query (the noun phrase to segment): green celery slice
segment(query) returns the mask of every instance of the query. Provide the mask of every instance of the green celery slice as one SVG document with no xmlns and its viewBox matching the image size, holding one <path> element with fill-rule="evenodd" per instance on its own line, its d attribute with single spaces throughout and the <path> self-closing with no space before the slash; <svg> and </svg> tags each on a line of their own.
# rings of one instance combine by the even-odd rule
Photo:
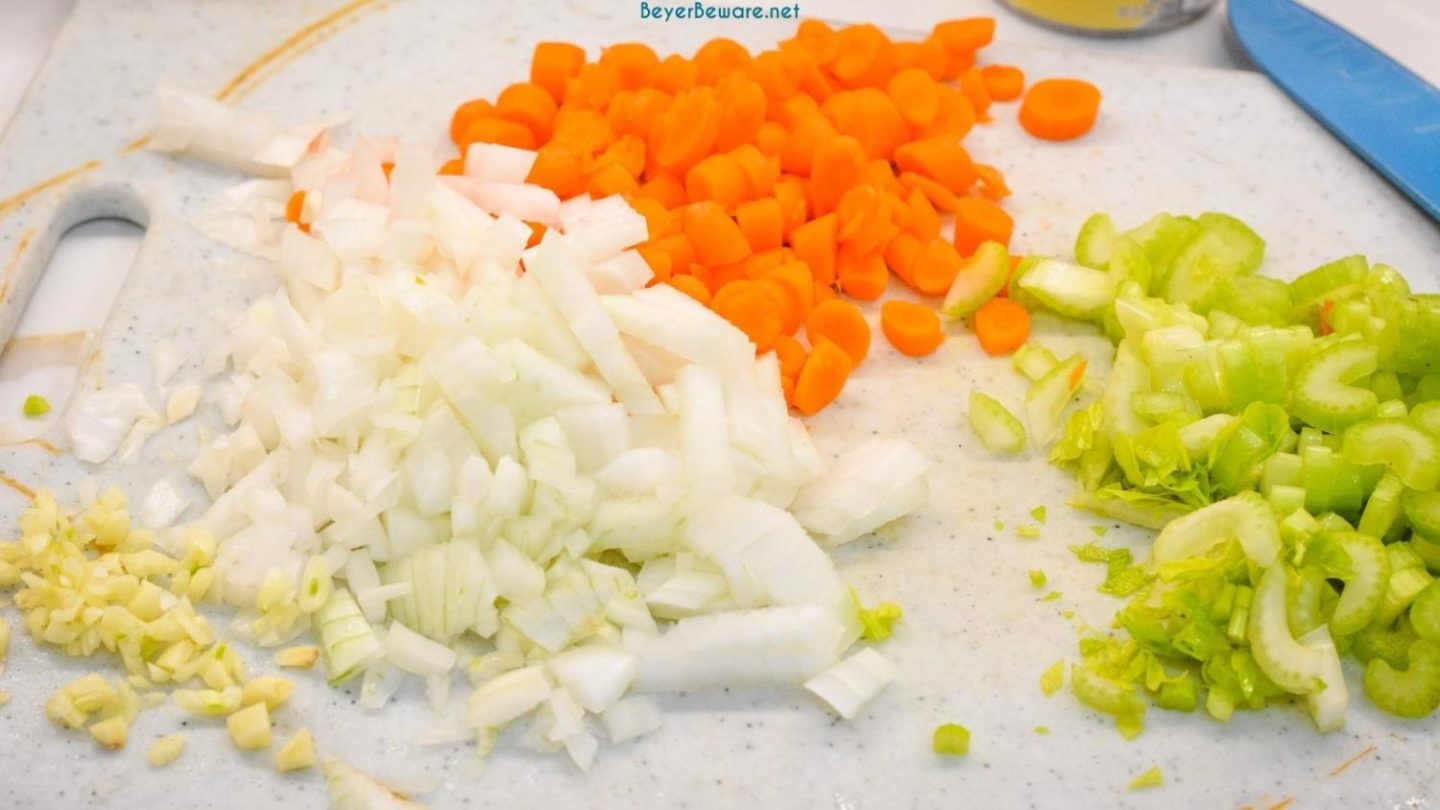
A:
<svg viewBox="0 0 1440 810">
<path fill-rule="evenodd" d="M 1256 492 L 1244 492 L 1230 498 L 1203 507 L 1175 520 L 1163 528 L 1152 547 L 1152 555 L 1157 564 L 1200 556 L 1219 544 L 1231 539 L 1238 541 L 1248 558 L 1257 566 L 1268 567 L 1274 563 L 1280 552 L 1280 537 L 1274 515 L 1265 499 Z"/>
<path fill-rule="evenodd" d="M 1367 696 L 1382 710 L 1401 717 L 1418 718 L 1427 716 L 1440 706 L 1440 646 L 1420 638 L 1411 644 L 1408 652 L 1409 664 L 1405 669 L 1397 669 L 1383 659 L 1372 660 L 1365 669 L 1364 686 Z"/>
<path fill-rule="evenodd" d="M 1440 492 L 1407 490 L 1400 499 L 1406 521 L 1414 532 L 1432 541 L 1440 541 Z"/>
<path fill-rule="evenodd" d="M 1097 270 L 1102 270 L 1107 268 L 1111 259 L 1112 247 L 1116 239 L 1117 233 L 1111 217 L 1106 213 L 1097 213 L 1092 215 L 1083 223 L 1078 232 L 1074 248 L 1074 253 L 1079 264 Z"/>
<path fill-rule="evenodd" d="M 1064 410 L 1080 386 L 1086 366 L 1085 358 L 1077 353 L 1068 358 L 1030 386 L 1025 397 L 1025 408 L 1032 439 L 1037 448 L 1043 448 L 1054 438 L 1060 427 Z"/>
<path fill-rule="evenodd" d="M 1362 533 L 1378 538 L 1384 538 L 1389 532 L 1402 513 L 1402 497 L 1405 491 L 1404 484 L 1395 472 L 1387 470 L 1375 487 L 1366 503 L 1357 528 Z"/>
<path fill-rule="evenodd" d="M 1019 287 L 1046 307 L 1061 315 L 1082 320 L 1098 320 L 1104 309 L 1115 299 L 1115 290 L 1108 273 L 1054 259 L 1045 259 L 1030 268 L 1017 282 Z"/>
<path fill-rule="evenodd" d="M 972 314 L 993 297 L 1007 284 L 1010 272 L 1010 259 L 1006 248 L 997 242 L 986 241 L 965 261 L 948 290 L 940 308 L 942 314 L 948 318 L 959 319 Z"/>
<path fill-rule="evenodd" d="M 1330 627 L 1337 635 L 1351 635 L 1361 630 L 1370 623 L 1385 596 L 1390 576 L 1389 560 L 1384 547 L 1378 538 L 1352 531 L 1327 534 L 1322 542 L 1327 548 L 1322 554 L 1341 554 L 1344 572 L 1331 569 L 1331 576 L 1341 580 L 1346 584 L 1331 614 Z"/>
<path fill-rule="evenodd" d="M 1371 417 L 1379 401 L 1372 390 L 1348 384 L 1376 371 L 1379 355 L 1375 346 L 1363 342 L 1348 341 L 1333 344 L 1317 352 L 1298 369 L 1292 393 L 1292 413 L 1317 429 L 1338 433 L 1347 427 Z"/>
<path fill-rule="evenodd" d="M 1266 569 L 1255 592 L 1249 620 L 1248 635 L 1255 661 L 1264 673 L 1282 689 L 1295 694 L 1311 694 L 1323 688 L 1326 667 L 1324 650 L 1303 645 L 1291 633 L 1287 619 L 1288 567 L 1283 563 L 1276 563 Z"/>
<path fill-rule="evenodd" d="M 969 420 L 972 428 L 982 442 L 992 453 L 1015 453 L 1025 448 L 1026 438 L 1026 431 L 1020 420 L 1016 417 L 997 400 L 981 392 L 973 391 L 969 398 Z"/>
<path fill-rule="evenodd" d="M 1377 418 L 1355 424 L 1345 431 L 1340 453 L 1351 463 L 1364 466 L 1381 464 L 1398 475 L 1406 486 L 1415 490 L 1434 490 L 1440 483 L 1440 439 L 1407 419 L 1401 418 Z"/>
<path fill-rule="evenodd" d="M 1314 306 L 1339 289 L 1362 282 L 1369 274 L 1369 264 L 1365 257 L 1360 255 L 1352 255 L 1323 265 L 1303 274 L 1289 284 L 1290 299 L 1293 306 L 1303 308 Z"/>
<path fill-rule="evenodd" d="M 1043 346 L 1032 341 L 1028 341 L 1017 350 L 1012 356 L 1012 365 L 1020 374 L 1033 381 L 1042 377 L 1055 367 L 1060 361 L 1051 351 Z"/>
</svg>

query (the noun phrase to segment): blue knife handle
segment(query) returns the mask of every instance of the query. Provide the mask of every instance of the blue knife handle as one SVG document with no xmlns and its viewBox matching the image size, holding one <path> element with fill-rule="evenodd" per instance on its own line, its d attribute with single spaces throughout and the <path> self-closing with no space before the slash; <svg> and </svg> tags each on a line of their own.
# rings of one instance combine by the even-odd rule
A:
<svg viewBox="0 0 1440 810">
<path fill-rule="evenodd" d="M 1440 220 L 1440 91 L 1346 30 L 1290 0 L 1228 0 L 1230 27 L 1251 58 L 1294 100 L 1436 220 Z"/>
</svg>

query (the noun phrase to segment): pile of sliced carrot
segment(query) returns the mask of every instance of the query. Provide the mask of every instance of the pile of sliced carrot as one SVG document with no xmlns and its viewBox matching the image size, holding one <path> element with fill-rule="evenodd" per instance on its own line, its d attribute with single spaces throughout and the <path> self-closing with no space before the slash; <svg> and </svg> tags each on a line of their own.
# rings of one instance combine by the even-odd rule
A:
<svg viewBox="0 0 1440 810">
<path fill-rule="evenodd" d="M 997 202 L 1010 193 L 998 168 L 973 162 L 961 142 L 977 121 L 988 121 L 990 104 L 1022 97 L 1025 75 L 1013 66 L 976 66 L 977 52 L 992 41 L 994 20 L 975 18 L 942 22 L 921 42 L 895 42 L 873 24 L 837 28 L 809 19 L 775 49 L 754 53 L 728 38 L 708 41 L 692 57 L 661 55 L 642 42 L 607 46 L 594 62 L 575 44 L 545 41 L 535 47 L 529 81 L 508 86 L 493 100 L 468 100 L 454 112 L 450 132 L 458 146 L 488 142 L 539 150 L 529 180 L 562 196 L 622 194 L 647 220 L 650 239 L 638 248 L 659 283 L 670 283 L 743 329 L 761 352 L 776 350 L 788 399 L 799 412 L 813 414 L 834 400 L 870 348 L 870 326 L 853 300 L 872 301 L 884 296 L 892 275 L 921 296 L 943 296 L 975 247 L 987 239 L 1008 244 L 1014 223 Z M 944 336 L 933 307 L 891 301 L 881 313 L 882 331 L 898 351 L 918 357 L 936 350 Z M 942 235 L 942 216 L 955 215 L 954 239 Z M 1047 136 L 1074 126 L 1051 121 Z"/>
</svg>

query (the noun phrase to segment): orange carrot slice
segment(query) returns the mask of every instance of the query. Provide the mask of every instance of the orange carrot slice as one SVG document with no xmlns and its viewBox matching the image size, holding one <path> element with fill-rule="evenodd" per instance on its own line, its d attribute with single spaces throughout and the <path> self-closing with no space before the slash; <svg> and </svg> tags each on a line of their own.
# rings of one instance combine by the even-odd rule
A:
<svg viewBox="0 0 1440 810">
<path fill-rule="evenodd" d="M 891 344 L 902 353 L 914 357 L 925 356 L 935 351 L 943 341 L 944 337 L 939 316 L 933 308 L 912 302 L 900 300 L 891 300 L 882 305 L 881 318 L 882 331 Z"/>
</svg>

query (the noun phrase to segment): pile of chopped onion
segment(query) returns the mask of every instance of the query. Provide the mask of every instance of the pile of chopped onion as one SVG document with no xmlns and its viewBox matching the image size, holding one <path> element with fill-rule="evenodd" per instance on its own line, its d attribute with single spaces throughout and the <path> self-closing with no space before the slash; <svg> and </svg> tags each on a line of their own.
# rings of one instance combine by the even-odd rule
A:
<svg viewBox="0 0 1440 810">
<path fill-rule="evenodd" d="M 255 253 L 275 252 L 281 287 L 250 306 L 233 324 L 228 376 L 214 393 L 230 432 L 208 439 L 189 469 L 214 500 L 199 522 L 218 538 L 216 594 L 245 610 L 245 626 L 259 643 L 281 643 L 309 628 L 317 635 L 332 682 L 362 677 L 362 704 L 378 708 L 408 678 L 424 678 L 436 709 L 445 713 L 456 673 L 473 686 L 463 718 L 484 751 L 502 727 L 529 717 L 528 743 L 542 750 L 563 749 L 584 769 L 597 752 L 592 717 L 618 742 L 655 729 L 659 710 L 640 693 L 748 685 L 805 685 L 848 718 L 893 678 L 893 668 L 871 649 L 841 661 L 861 635 L 855 600 L 820 544 L 849 541 L 921 506 L 928 497 L 923 456 L 905 441 L 875 440 L 827 467 L 799 421 L 788 414 L 773 353 L 758 359 L 746 335 L 688 296 L 664 285 L 648 287 L 650 271 L 631 247 L 646 239 L 646 221 L 619 198 L 559 200 L 550 190 L 525 184 L 535 153 L 489 144 L 470 147 L 462 176 L 439 176 L 432 150 L 415 143 L 363 140 L 343 152 L 312 133 L 303 154 L 274 148 L 278 125 L 255 122 L 266 138 L 217 137 L 245 124 L 243 115 L 169 95 L 164 112 L 175 145 L 226 165 L 272 170 L 283 152 L 291 183 L 271 194 L 302 190 L 308 234 L 290 225 Z M 529 222 L 548 228 L 536 245 Z"/>
</svg>

